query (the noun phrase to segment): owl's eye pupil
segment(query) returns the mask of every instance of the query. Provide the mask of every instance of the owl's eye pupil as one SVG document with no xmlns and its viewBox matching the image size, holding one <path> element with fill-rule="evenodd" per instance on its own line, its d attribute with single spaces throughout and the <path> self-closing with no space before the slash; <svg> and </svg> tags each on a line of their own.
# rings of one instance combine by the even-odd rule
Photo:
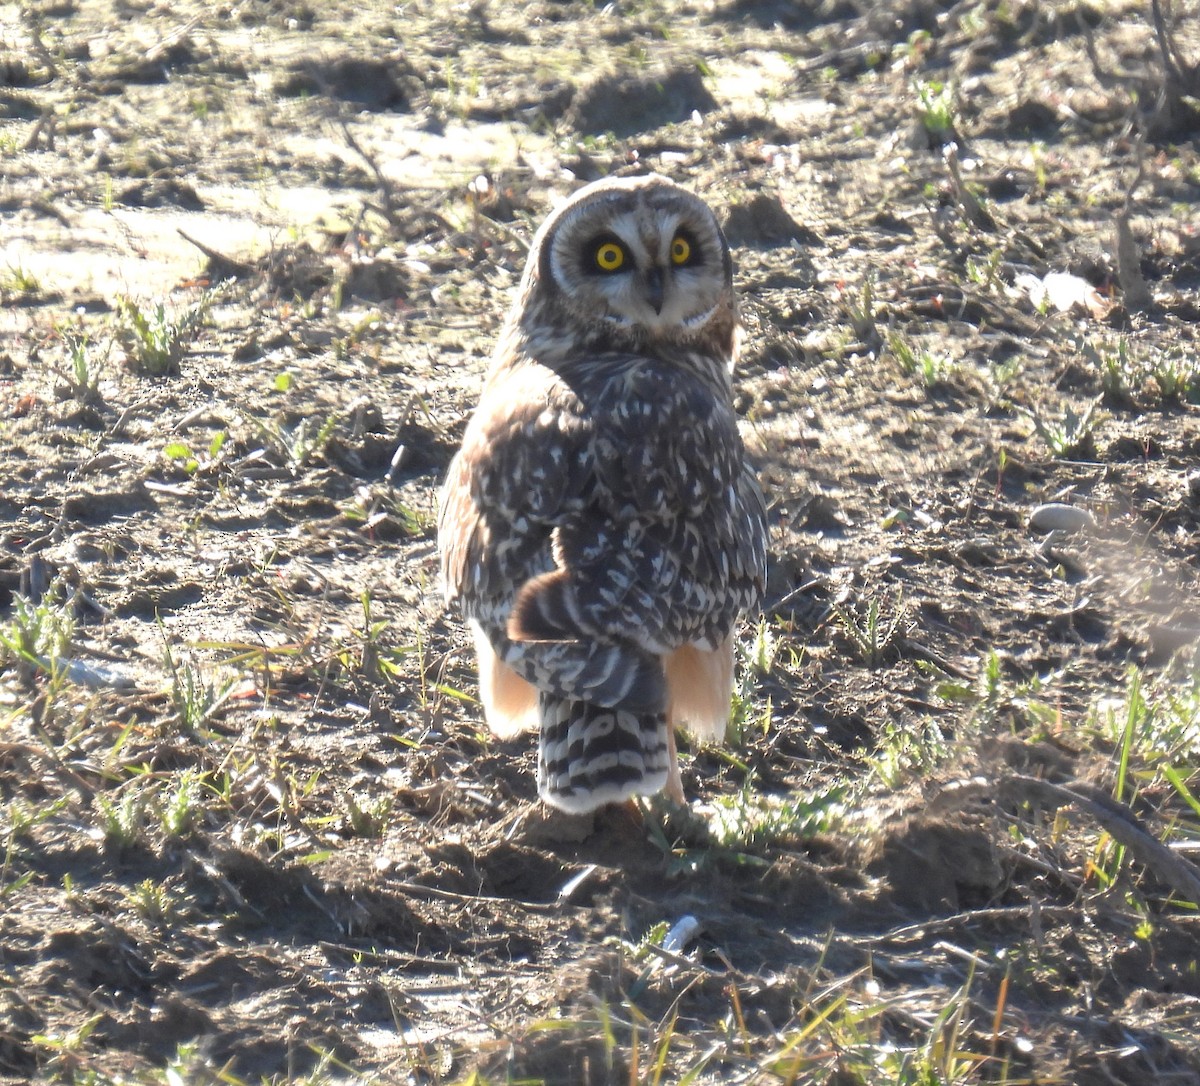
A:
<svg viewBox="0 0 1200 1086">
<path fill-rule="evenodd" d="M 603 272 L 614 272 L 621 268 L 625 261 L 625 252 L 621 245 L 612 241 L 607 241 L 600 244 L 595 251 L 595 263 Z"/>
<path fill-rule="evenodd" d="M 677 265 L 682 265 L 688 262 L 692 253 L 692 249 L 688 240 L 682 236 L 676 236 L 673 241 L 671 247 L 671 258 L 673 263 Z"/>
</svg>

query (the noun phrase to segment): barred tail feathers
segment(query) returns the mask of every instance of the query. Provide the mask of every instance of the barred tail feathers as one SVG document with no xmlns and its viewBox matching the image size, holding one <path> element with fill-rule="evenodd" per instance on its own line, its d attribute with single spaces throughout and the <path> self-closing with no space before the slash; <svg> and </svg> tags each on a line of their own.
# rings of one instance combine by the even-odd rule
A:
<svg viewBox="0 0 1200 1086">
<path fill-rule="evenodd" d="M 549 804 L 570 812 L 584 813 L 604 805 L 659 792 L 678 779 L 674 764 L 674 747 L 664 712 L 636 712 L 565 699 L 543 692 L 539 696 L 540 722 L 538 780 L 539 795 Z"/>
</svg>

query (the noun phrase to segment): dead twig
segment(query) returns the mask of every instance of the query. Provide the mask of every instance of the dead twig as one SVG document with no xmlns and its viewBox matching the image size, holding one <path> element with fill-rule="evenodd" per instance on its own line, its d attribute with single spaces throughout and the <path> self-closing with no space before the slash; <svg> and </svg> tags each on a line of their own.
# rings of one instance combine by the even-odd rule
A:
<svg viewBox="0 0 1200 1086">
<path fill-rule="evenodd" d="M 52 54 L 43 41 L 41 35 L 42 28 L 39 14 L 30 5 L 23 8 L 21 14 L 25 21 L 33 53 L 46 68 L 51 79 L 56 78 L 60 72 Z"/>
<path fill-rule="evenodd" d="M 1159 0 L 1152 0 L 1151 7 L 1155 33 L 1162 61 L 1166 75 L 1165 82 L 1169 85 L 1173 84 L 1186 93 L 1190 90 L 1189 86 L 1195 75 L 1196 69 L 1183 58 L 1166 23 L 1167 18 L 1170 14 L 1170 3 L 1165 5 Z"/>
<path fill-rule="evenodd" d="M 1134 141 L 1135 151 L 1136 173 L 1126 192 L 1122 208 L 1114 216 L 1115 237 L 1114 241 L 1118 280 L 1127 310 L 1145 310 L 1153 304 L 1153 296 L 1141 272 L 1140 266 L 1141 254 L 1130 224 L 1134 194 L 1143 182 L 1145 175 L 1145 151 L 1142 136 L 1137 134 Z"/>
<path fill-rule="evenodd" d="M 1014 774 L 997 782 L 1001 794 L 1010 800 L 1036 802 L 1052 807 L 1071 806 L 1095 820 L 1113 839 L 1183 898 L 1194 903 L 1200 903 L 1200 871 L 1189 861 L 1160 842 L 1129 807 L 1083 784 L 1067 787 L 1024 775 Z"/>
<path fill-rule="evenodd" d="M 45 150 L 50 151 L 55 151 L 55 138 L 57 119 L 52 109 L 48 108 L 37 119 L 22 147 L 23 151 L 32 151 L 37 149 L 44 136 Z"/>
<path fill-rule="evenodd" d="M 218 251 L 192 237 L 181 228 L 177 228 L 177 233 L 186 241 L 195 247 L 209 259 L 212 272 L 222 279 L 232 277 L 246 277 L 257 271 L 253 265 L 236 259 Z"/>
<path fill-rule="evenodd" d="M 1032 909 L 1039 918 L 1056 922 L 1078 921 L 1084 914 L 1079 906 L 1042 906 L 1033 903 L 1026 905 L 988 907 L 964 911 L 894 928 L 878 935 L 844 936 L 844 941 L 860 946 L 876 946 L 890 944 L 920 943 L 942 932 L 959 929 L 968 925 L 987 923 L 998 925 L 1013 924 L 1024 931 L 1029 928 Z"/>
<path fill-rule="evenodd" d="M 354 136 L 346 119 L 339 115 L 337 120 L 347 145 L 365 162 L 375 178 L 377 188 L 383 201 L 383 214 L 394 234 L 398 237 L 403 230 L 392 184 L 383 172 L 376 157 L 364 148 Z"/>
<path fill-rule="evenodd" d="M 991 231 L 996 228 L 995 220 L 976 194 L 970 190 L 962 176 L 957 143 L 952 142 L 947 144 L 943 152 L 943 157 L 950 175 L 952 192 L 956 203 L 968 224 L 982 230 Z"/>
<path fill-rule="evenodd" d="M 1075 13 L 1095 80 L 1104 89 L 1124 91 L 1129 103 L 1130 124 L 1148 138 L 1167 137 L 1182 130 L 1191 130 L 1196 123 L 1197 112 L 1193 99 L 1200 95 L 1200 64 L 1192 64 L 1184 57 L 1175 40 L 1171 4 L 1165 0 L 1151 0 L 1153 28 L 1161 70 L 1152 64 L 1140 71 L 1105 69 L 1100 59 L 1093 31 L 1078 9 Z"/>
</svg>

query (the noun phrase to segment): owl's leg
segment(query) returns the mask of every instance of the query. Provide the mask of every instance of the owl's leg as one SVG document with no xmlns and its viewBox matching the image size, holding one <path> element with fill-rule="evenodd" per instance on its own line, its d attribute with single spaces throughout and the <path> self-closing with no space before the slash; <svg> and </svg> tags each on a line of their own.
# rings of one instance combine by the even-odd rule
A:
<svg viewBox="0 0 1200 1086">
<path fill-rule="evenodd" d="M 681 806 L 686 804 L 678 761 L 676 745 L 676 727 L 673 717 L 669 715 L 666 721 L 667 743 L 669 765 L 666 784 L 664 790 L 670 799 Z"/>
<path fill-rule="evenodd" d="M 570 812 L 583 813 L 610 803 L 619 803 L 637 795 L 652 795 L 666 788 L 673 768 L 674 747 L 663 712 L 642 713 L 603 707 L 580 701 L 563 699 L 542 690 L 539 699 L 540 716 L 538 781 L 539 793 L 547 803 Z"/>
</svg>

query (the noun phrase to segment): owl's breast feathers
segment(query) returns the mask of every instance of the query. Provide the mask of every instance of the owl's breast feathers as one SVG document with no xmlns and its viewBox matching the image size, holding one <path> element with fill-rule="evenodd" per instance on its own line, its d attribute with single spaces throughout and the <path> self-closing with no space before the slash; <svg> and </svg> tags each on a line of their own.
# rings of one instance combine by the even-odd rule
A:
<svg viewBox="0 0 1200 1086">
<path fill-rule="evenodd" d="M 623 640 L 659 654 L 690 644 L 712 649 L 724 642 L 740 615 L 758 605 L 765 577 L 766 527 L 762 495 L 748 467 L 727 392 L 683 369 L 653 359 L 617 356 L 590 360 L 554 373 L 538 365 L 521 365 L 495 374 L 488 384 L 443 488 L 439 527 L 447 600 L 457 601 L 466 616 L 493 620 L 508 612 L 507 633 L 515 641 Z"/>
</svg>

